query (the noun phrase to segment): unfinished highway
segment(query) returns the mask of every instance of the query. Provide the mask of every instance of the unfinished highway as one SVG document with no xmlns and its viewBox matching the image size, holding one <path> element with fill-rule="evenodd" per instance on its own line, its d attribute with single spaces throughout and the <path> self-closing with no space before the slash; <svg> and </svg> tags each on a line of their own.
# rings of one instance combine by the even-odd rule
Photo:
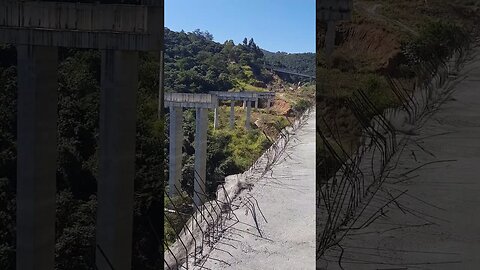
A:
<svg viewBox="0 0 480 270">
<path fill-rule="evenodd" d="M 255 202 L 255 211 L 256 219 L 253 218 L 253 212 L 245 207 L 238 207 L 234 212 L 238 219 L 224 234 L 207 257 L 201 269 L 314 269 L 315 265 L 315 111 L 311 111 L 306 124 L 296 131 L 288 145 L 281 162 L 274 167 L 271 172 L 264 176 L 250 188 L 242 191 L 232 204 L 240 206 L 249 198 Z"/>
<path fill-rule="evenodd" d="M 479 212 L 480 198 L 480 58 L 478 48 L 472 58 L 463 68 L 453 83 L 454 91 L 431 117 L 412 135 L 405 137 L 405 147 L 393 158 L 399 162 L 390 173 L 383 190 L 376 195 L 366 213 L 370 214 L 383 205 L 389 205 L 381 210 L 381 215 L 367 227 L 350 233 L 339 246 L 330 250 L 321 263 L 321 269 L 432 269 L 440 270 L 453 269 L 480 269 L 480 259 L 478 253 L 480 246 L 480 217 Z"/>
</svg>

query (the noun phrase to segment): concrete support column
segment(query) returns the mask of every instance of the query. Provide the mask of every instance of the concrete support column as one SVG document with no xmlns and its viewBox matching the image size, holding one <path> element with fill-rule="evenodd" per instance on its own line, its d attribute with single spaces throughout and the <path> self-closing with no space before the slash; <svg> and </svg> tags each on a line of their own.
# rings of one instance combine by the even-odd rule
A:
<svg viewBox="0 0 480 270">
<path fill-rule="evenodd" d="M 255 102 L 255 107 L 257 110 L 259 105 L 258 102 L 259 104 L 259 99 L 257 98 Z"/>
<path fill-rule="evenodd" d="M 235 101 L 231 101 L 230 110 L 230 129 L 234 129 L 235 125 Z"/>
<path fill-rule="evenodd" d="M 335 43 L 336 27 L 336 22 L 334 21 L 328 21 L 327 24 L 327 30 L 325 38 L 325 53 L 326 61 L 328 66 L 331 66 L 331 57 L 334 50 Z"/>
<path fill-rule="evenodd" d="M 18 65 L 18 121 L 17 128 L 18 138 L 17 145 L 18 149 L 17 164 L 17 225 L 16 270 L 50 270 L 54 269 L 55 231 L 56 162 L 57 156 L 57 107 L 58 99 L 57 90 L 58 86 L 57 75 L 58 51 L 56 47 L 48 47 L 17 45 Z"/>
<path fill-rule="evenodd" d="M 96 232 L 96 264 L 99 270 L 131 270 L 134 183 L 136 120 L 136 94 L 138 86 L 138 53 L 133 51 L 126 51 L 104 50 L 102 54 L 101 83 L 100 126 L 100 143 L 99 172 L 97 198 L 98 202 Z"/>
<path fill-rule="evenodd" d="M 271 106 L 272 101 L 273 100 L 269 99 L 267 101 L 267 108 L 269 109 Z"/>
<path fill-rule="evenodd" d="M 247 102 L 245 99 L 243 102 L 243 107 L 245 110 L 247 106 Z"/>
<path fill-rule="evenodd" d="M 219 104 L 217 104 L 217 105 L 214 109 L 214 129 L 217 129 L 219 125 Z"/>
<path fill-rule="evenodd" d="M 195 144 L 195 153 L 194 170 L 195 168 L 194 177 L 194 203 L 198 206 L 202 205 L 205 201 L 206 197 L 204 194 L 206 190 L 206 170 L 207 148 L 207 141 L 208 119 L 208 109 L 204 108 L 196 108 L 196 121 Z"/>
<path fill-rule="evenodd" d="M 246 115 L 245 128 L 248 130 L 252 129 L 251 128 L 250 120 L 251 116 L 251 101 L 247 101 Z"/>
<path fill-rule="evenodd" d="M 177 189 L 181 191 L 182 164 L 182 156 L 183 134 L 183 111 L 181 107 L 175 107 L 171 106 L 170 109 L 170 125 L 169 136 L 170 140 L 169 145 L 169 195 L 173 196 L 177 194 Z"/>
</svg>

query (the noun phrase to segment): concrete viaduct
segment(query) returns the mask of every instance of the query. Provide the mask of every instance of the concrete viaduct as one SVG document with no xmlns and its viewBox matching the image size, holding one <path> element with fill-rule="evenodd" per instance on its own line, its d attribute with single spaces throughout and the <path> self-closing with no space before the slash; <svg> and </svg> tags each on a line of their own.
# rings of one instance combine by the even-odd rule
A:
<svg viewBox="0 0 480 270">
<path fill-rule="evenodd" d="M 336 26 L 337 21 L 346 20 L 351 20 L 353 7 L 353 0 L 317 0 L 317 20 L 319 20 L 327 22 L 327 30 L 325 38 L 325 52 L 327 64 L 330 65 L 331 63 L 331 56 L 333 52 L 335 44 Z"/>
<path fill-rule="evenodd" d="M 194 177 L 194 203 L 198 206 L 205 202 L 206 178 L 207 139 L 208 123 L 208 109 L 214 109 L 214 128 L 218 128 L 219 122 L 219 106 L 221 101 L 230 101 L 230 120 L 229 127 L 233 130 L 235 123 L 235 116 L 234 109 L 236 101 L 243 101 L 244 107 L 246 107 L 246 116 L 245 127 L 248 131 L 251 127 L 250 121 L 251 111 L 251 103 L 255 101 L 255 107 L 258 108 L 260 100 L 265 100 L 267 109 L 270 107 L 275 97 L 275 92 L 227 92 L 213 91 L 208 94 L 172 93 L 166 93 L 164 103 L 166 108 L 170 109 L 170 123 L 169 134 L 170 138 L 169 149 L 169 195 L 174 196 L 181 190 L 182 166 L 183 126 L 183 108 L 196 108 L 195 146 Z"/>
<path fill-rule="evenodd" d="M 72 3 L 48 1 L 12 0 L 0 0 L 0 42 L 16 45 L 18 57 L 18 114 L 17 213 L 16 268 L 22 270 L 51 270 L 55 268 L 55 218 L 57 135 L 57 79 L 58 47 L 98 49 L 102 52 L 101 75 L 100 140 L 98 190 L 97 195 L 98 203 L 96 227 L 96 269 L 131 270 L 134 185 L 136 91 L 138 87 L 138 51 L 154 51 L 162 55 L 164 10 L 163 1 L 143 0 L 134 5 L 90 3 Z"/>
</svg>

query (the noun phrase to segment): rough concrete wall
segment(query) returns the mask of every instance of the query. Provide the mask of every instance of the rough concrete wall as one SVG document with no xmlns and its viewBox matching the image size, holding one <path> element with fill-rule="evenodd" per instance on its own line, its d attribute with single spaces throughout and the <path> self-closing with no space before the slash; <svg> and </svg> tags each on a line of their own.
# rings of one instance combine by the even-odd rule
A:
<svg viewBox="0 0 480 270">
<path fill-rule="evenodd" d="M 217 96 L 219 99 L 224 100 L 229 100 L 256 101 L 260 98 L 270 98 L 275 97 L 275 92 L 254 92 L 250 91 L 240 92 L 236 92 L 214 91 L 210 91 L 210 94 Z"/>
<path fill-rule="evenodd" d="M 62 30 L 97 31 L 130 32 L 131 33 L 143 33 L 147 31 L 147 20 L 148 18 L 147 7 L 141 6 L 84 4 L 80 3 L 75 4 L 52 2 L 16 2 L 4 0 L 0 2 L 0 26 L 11 27 L 20 27 Z"/>
<path fill-rule="evenodd" d="M 174 106 L 174 107 L 195 108 L 215 108 L 218 104 L 218 100 L 216 96 L 209 94 L 202 94 L 180 93 L 165 93 L 164 99 L 165 103 L 165 107 L 169 107 Z"/>
<path fill-rule="evenodd" d="M 6 0 L 0 0 L 0 42 L 14 44 L 87 48 L 147 51 L 151 50 L 156 51 L 160 50 L 162 42 L 163 6 L 156 7 L 133 5 L 109 5 L 78 3 L 46 2 L 29 1 L 25 2 Z"/>
</svg>

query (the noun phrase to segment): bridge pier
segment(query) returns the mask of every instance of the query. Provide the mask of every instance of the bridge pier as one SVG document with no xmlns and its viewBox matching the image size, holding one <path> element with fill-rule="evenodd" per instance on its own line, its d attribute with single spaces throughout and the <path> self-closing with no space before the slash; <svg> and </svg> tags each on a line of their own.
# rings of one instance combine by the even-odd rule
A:
<svg viewBox="0 0 480 270">
<path fill-rule="evenodd" d="M 231 101 L 230 106 L 230 129 L 234 129 L 235 125 L 235 101 Z"/>
<path fill-rule="evenodd" d="M 251 125 L 250 121 L 251 117 L 251 101 L 246 101 L 247 103 L 246 113 L 246 117 L 245 126 L 246 130 L 250 130 L 251 129 Z"/>
<path fill-rule="evenodd" d="M 353 0 L 325 0 L 317 2 L 316 10 L 317 12 L 317 19 L 322 21 L 327 22 L 327 30 L 325 38 L 325 59 L 328 66 L 331 66 L 332 62 L 331 56 L 334 50 L 335 43 L 336 27 L 336 22 L 343 20 L 351 20 L 353 7 Z"/>
<path fill-rule="evenodd" d="M 169 194 L 174 195 L 175 183 L 177 183 L 179 191 L 181 187 L 180 183 L 182 163 L 181 154 L 181 143 L 183 140 L 183 131 L 181 130 L 182 108 L 196 108 L 196 119 L 194 149 L 195 147 L 194 174 L 194 195 L 193 197 L 195 205 L 200 206 L 206 201 L 206 170 L 207 148 L 208 116 L 208 109 L 217 109 L 219 103 L 216 96 L 208 94 L 166 93 L 164 105 L 170 108 L 170 147 L 169 160 L 170 158 L 169 173 L 170 177 L 169 182 Z M 171 164 L 173 159 L 175 164 Z"/>
<path fill-rule="evenodd" d="M 17 230 L 16 266 L 18 270 L 28 269 L 54 269 L 55 229 L 56 168 L 57 150 L 57 107 L 58 99 L 57 66 L 58 58 L 57 47 L 50 47 L 26 45 L 17 45 L 18 65 L 18 121 L 17 130 L 18 134 L 17 143 L 18 150 L 17 165 Z"/>
<path fill-rule="evenodd" d="M 194 178 L 195 179 L 194 186 L 194 203 L 198 206 L 202 205 L 205 201 L 206 197 L 206 169 L 207 147 L 208 114 L 208 109 L 204 108 L 196 108 L 196 120 L 195 143 L 195 156 L 194 167 L 195 171 Z"/>
<path fill-rule="evenodd" d="M 217 104 L 217 105 L 214 109 L 214 129 L 217 129 L 219 125 L 219 104 Z"/>
<path fill-rule="evenodd" d="M 170 125 L 169 136 L 170 140 L 169 145 L 169 188 L 169 195 L 172 196 L 177 195 L 177 192 L 181 190 L 181 181 L 182 175 L 181 171 L 182 165 L 182 157 L 183 135 L 183 111 L 181 107 L 170 107 Z"/>
<path fill-rule="evenodd" d="M 229 92 L 215 91 L 211 91 L 210 94 L 215 95 L 218 100 L 230 100 L 230 128 L 233 129 L 234 127 L 234 120 L 235 114 L 234 116 L 235 110 L 234 112 L 235 101 L 243 101 L 243 106 L 245 110 L 246 116 L 245 128 L 249 131 L 251 127 L 250 120 L 251 116 L 252 102 L 255 102 L 255 108 L 258 108 L 260 99 L 266 99 L 269 103 L 271 98 L 275 98 L 275 92 Z"/>
<path fill-rule="evenodd" d="M 136 116 L 136 91 L 138 87 L 138 52 L 132 51 L 102 50 L 100 122 L 100 159 L 97 198 L 98 202 L 96 232 L 96 264 L 99 269 L 111 269 L 110 263 L 115 270 L 127 270 L 131 268 L 131 258 L 133 215 L 135 156 Z"/>
</svg>

